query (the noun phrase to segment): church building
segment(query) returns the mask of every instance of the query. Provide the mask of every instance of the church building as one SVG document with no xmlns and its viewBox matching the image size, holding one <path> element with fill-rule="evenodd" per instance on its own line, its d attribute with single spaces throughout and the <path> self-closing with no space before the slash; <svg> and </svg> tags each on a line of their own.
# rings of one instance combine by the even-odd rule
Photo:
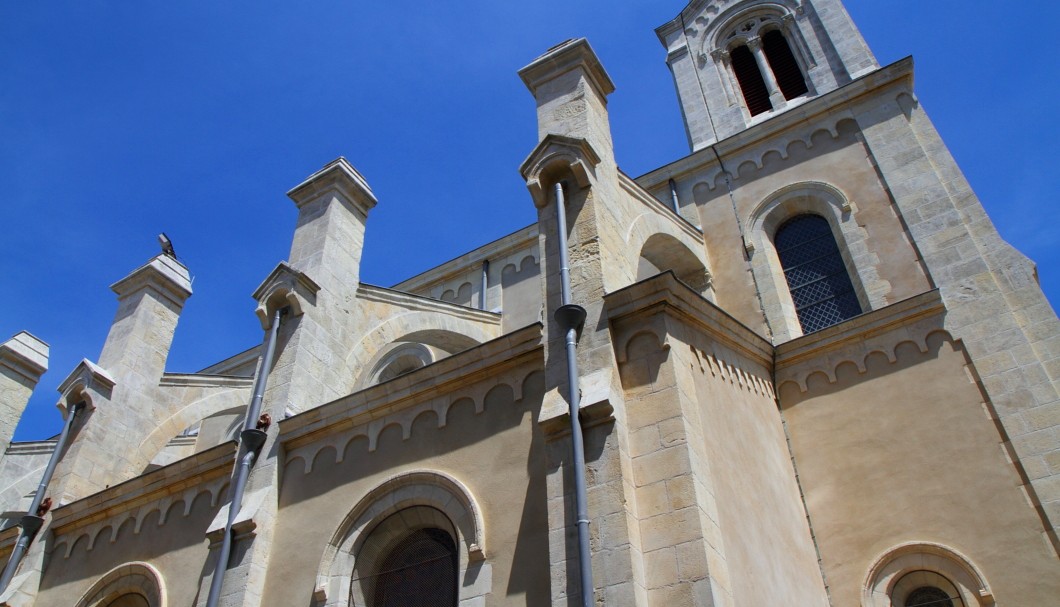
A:
<svg viewBox="0 0 1060 607">
<path fill-rule="evenodd" d="M 1038 285 L 1035 265 L 1001 238 L 917 100 L 912 59 L 880 66 L 839 0 L 694 0 L 658 29 L 685 123 L 689 153 L 636 178 L 617 168 L 607 102 L 616 85 L 586 39 L 564 40 L 518 71 L 537 107 L 538 142 L 529 141 L 521 171 L 537 222 L 388 288 L 359 281 L 364 234 L 378 198 L 352 163 L 339 157 L 287 192 L 299 212 L 289 253 L 253 292 L 263 343 L 191 374 L 166 371 L 166 360 L 183 306 L 192 293 L 189 269 L 167 249 L 113 284 L 118 310 L 100 353 L 69 370 L 59 389 L 64 431 L 50 441 L 11 442 L 13 429 L 48 362 L 48 345 L 25 331 L 0 344 L 0 564 L 0 605 L 15 607 L 689 606 L 740 607 L 1003 607 L 1060 606 L 1060 322 Z"/>
</svg>

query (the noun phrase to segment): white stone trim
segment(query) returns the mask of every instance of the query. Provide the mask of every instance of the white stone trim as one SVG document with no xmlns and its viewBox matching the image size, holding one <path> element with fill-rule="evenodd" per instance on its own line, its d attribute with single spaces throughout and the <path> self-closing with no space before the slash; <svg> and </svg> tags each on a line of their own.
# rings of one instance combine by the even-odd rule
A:
<svg viewBox="0 0 1060 607">
<path fill-rule="evenodd" d="M 927 571 L 936 573 L 946 578 L 956 588 L 966 607 L 989 607 L 995 604 L 992 591 L 978 568 L 965 556 L 946 546 L 931 542 L 910 542 L 893 547 L 878 557 L 871 566 L 862 590 L 862 607 L 892 607 L 892 595 L 896 586 L 905 575 L 917 571 Z"/>
<path fill-rule="evenodd" d="M 148 602 L 151 607 L 167 607 L 166 589 L 163 577 L 157 568 L 146 562 L 138 561 L 123 564 L 110 570 L 95 583 L 89 589 L 74 607 L 94 607 L 108 604 L 112 600 L 130 592 L 142 595 Z"/>
</svg>

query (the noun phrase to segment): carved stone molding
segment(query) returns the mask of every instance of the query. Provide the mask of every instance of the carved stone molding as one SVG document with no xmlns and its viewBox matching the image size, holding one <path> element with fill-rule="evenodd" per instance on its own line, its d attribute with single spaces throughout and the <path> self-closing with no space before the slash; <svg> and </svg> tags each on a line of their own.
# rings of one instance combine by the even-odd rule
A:
<svg viewBox="0 0 1060 607">
<path fill-rule="evenodd" d="M 264 330 L 268 330 L 273 312 L 277 309 L 286 306 L 290 308 L 292 316 L 301 316 L 307 307 L 315 305 L 316 295 L 321 287 L 304 273 L 295 269 L 285 262 L 281 262 L 258 287 L 252 295 L 258 302 L 255 312 L 259 319 Z"/>
<path fill-rule="evenodd" d="M 90 411 L 94 409 L 98 398 L 109 399 L 116 382 L 114 378 L 105 370 L 87 359 L 83 359 L 58 387 L 61 397 L 57 405 L 65 414 L 70 406 L 85 402 Z"/>
<path fill-rule="evenodd" d="M 585 139 L 548 134 L 520 166 L 520 172 L 527 182 L 527 186 L 537 207 L 542 208 L 547 205 L 548 200 L 547 189 L 558 180 L 558 176 L 568 173 L 572 174 L 578 186 L 583 188 L 591 185 L 591 178 L 595 173 L 595 168 L 600 162 L 600 157 Z"/>
</svg>

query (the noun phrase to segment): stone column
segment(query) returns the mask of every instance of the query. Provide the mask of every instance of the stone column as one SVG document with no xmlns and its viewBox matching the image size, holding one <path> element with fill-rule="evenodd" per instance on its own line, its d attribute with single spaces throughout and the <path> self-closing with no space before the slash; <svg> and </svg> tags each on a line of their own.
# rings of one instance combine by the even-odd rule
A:
<svg viewBox="0 0 1060 607">
<path fill-rule="evenodd" d="M 754 57 L 768 89 L 770 100 L 774 110 L 781 109 L 786 103 L 783 93 L 780 89 L 767 58 L 763 52 L 761 38 L 756 36 L 747 40 L 747 45 Z"/>
<path fill-rule="evenodd" d="M 0 458 L 5 453 L 11 441 L 15 429 L 34 389 L 42 376 L 48 369 L 49 348 L 47 344 L 29 333 L 22 331 L 0 345 Z"/>
</svg>

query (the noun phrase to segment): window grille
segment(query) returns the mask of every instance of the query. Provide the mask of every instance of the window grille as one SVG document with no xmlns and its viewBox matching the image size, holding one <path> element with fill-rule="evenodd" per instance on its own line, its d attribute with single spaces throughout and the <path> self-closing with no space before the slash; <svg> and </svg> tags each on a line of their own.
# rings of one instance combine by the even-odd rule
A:
<svg viewBox="0 0 1060 607">
<path fill-rule="evenodd" d="M 766 85 L 755 58 L 749 48 L 744 44 L 731 51 L 730 56 L 731 63 L 745 100 L 749 112 L 753 116 L 773 109 Z"/>
<path fill-rule="evenodd" d="M 805 94 L 809 91 L 799 65 L 784 35 L 778 30 L 771 30 L 762 37 L 762 47 L 778 85 L 785 99 L 790 100 Z"/>
<path fill-rule="evenodd" d="M 438 528 L 427 528 L 415 531 L 399 542 L 384 558 L 376 574 L 372 605 L 376 607 L 456 607 L 458 600 L 457 576 L 458 570 L 456 545 L 449 533 Z"/>
<path fill-rule="evenodd" d="M 909 594 L 904 603 L 904 607 L 954 607 L 953 598 L 949 596 L 946 592 L 939 588 L 931 586 L 925 586 L 916 589 Z"/>
<path fill-rule="evenodd" d="M 799 215 L 787 221 L 777 230 L 774 241 L 803 332 L 807 334 L 823 329 L 860 314 L 862 310 L 845 265 L 827 220 L 817 215 Z"/>
</svg>

